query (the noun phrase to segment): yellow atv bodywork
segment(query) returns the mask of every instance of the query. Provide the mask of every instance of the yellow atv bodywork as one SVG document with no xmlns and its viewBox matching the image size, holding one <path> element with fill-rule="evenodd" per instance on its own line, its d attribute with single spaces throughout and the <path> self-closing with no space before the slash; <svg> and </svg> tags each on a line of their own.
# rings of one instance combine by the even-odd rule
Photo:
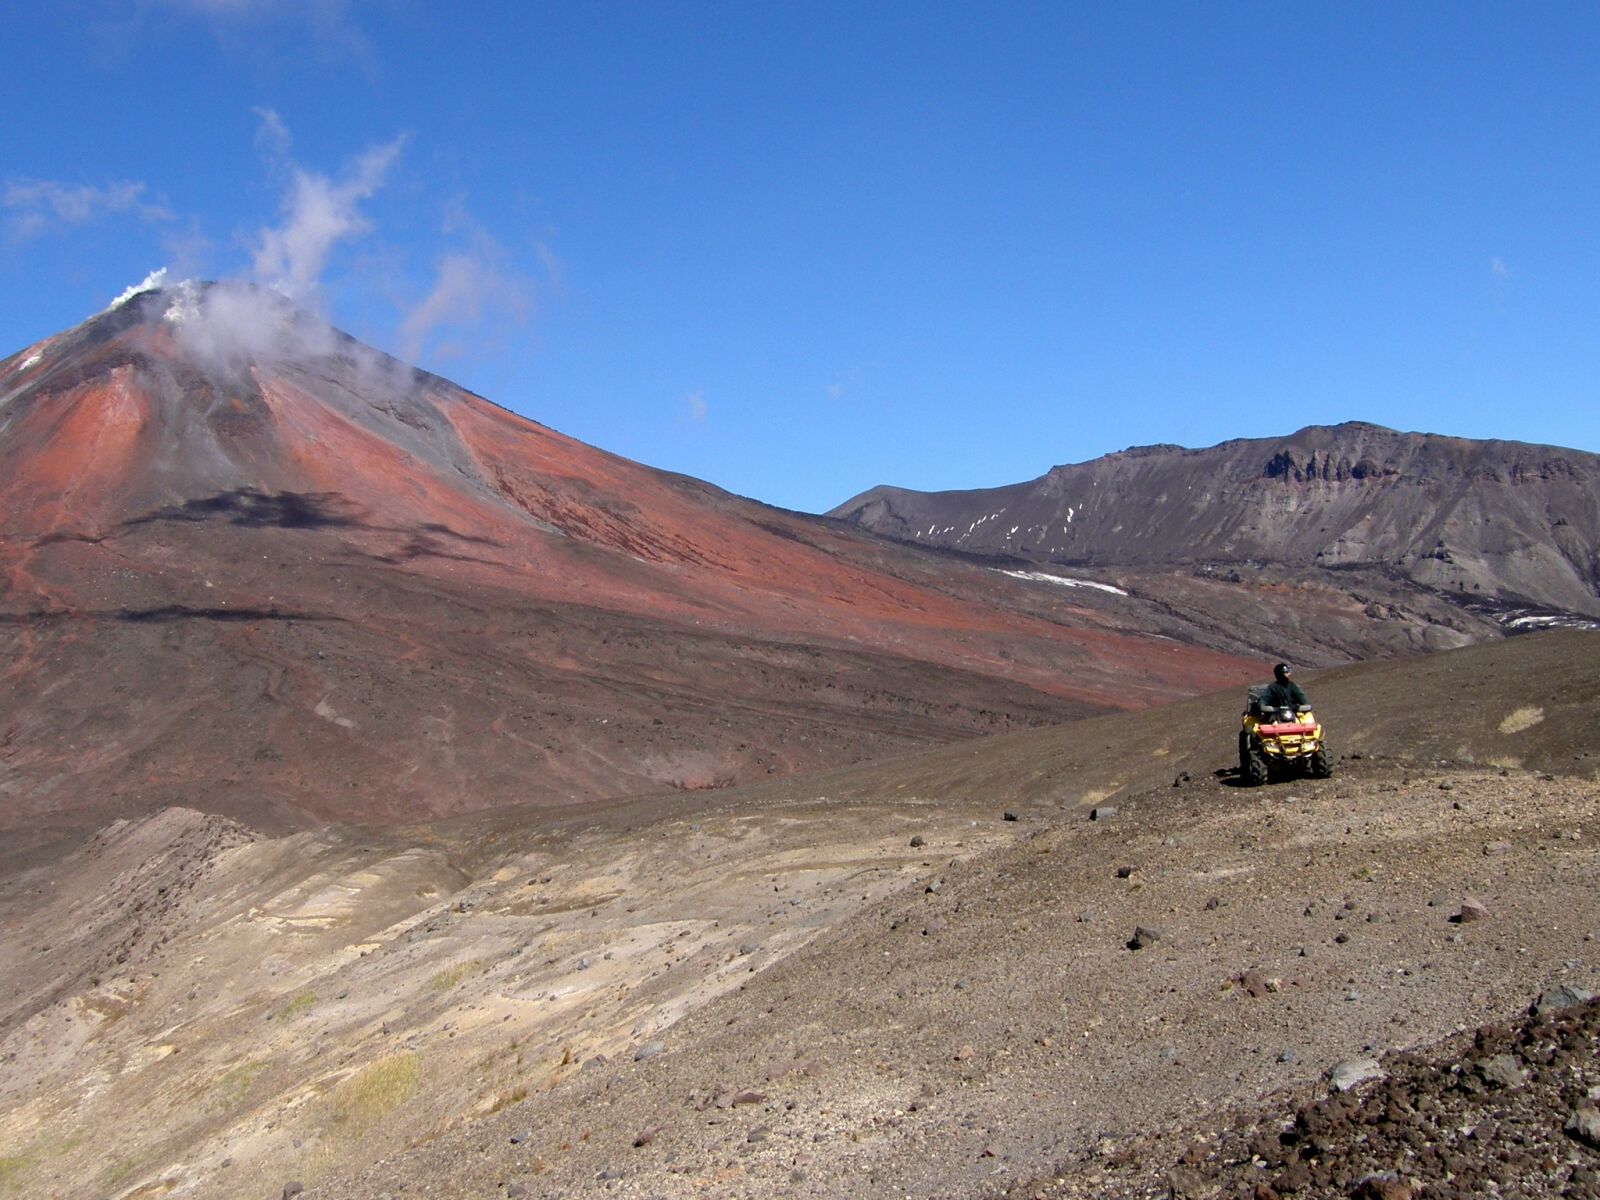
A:
<svg viewBox="0 0 1600 1200">
<path fill-rule="evenodd" d="M 1302 774 L 1324 779 L 1332 774 L 1321 724 L 1308 706 L 1295 712 L 1263 708 L 1259 688 L 1250 690 L 1239 737 L 1240 775 L 1243 781 L 1252 786 L 1267 782 L 1273 776 Z"/>
</svg>

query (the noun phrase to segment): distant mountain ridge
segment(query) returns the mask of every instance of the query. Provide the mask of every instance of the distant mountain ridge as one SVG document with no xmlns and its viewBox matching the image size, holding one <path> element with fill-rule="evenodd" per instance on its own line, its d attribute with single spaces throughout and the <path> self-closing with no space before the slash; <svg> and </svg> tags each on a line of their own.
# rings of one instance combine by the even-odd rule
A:
<svg viewBox="0 0 1600 1200">
<path fill-rule="evenodd" d="M 1161 445 L 1134 448 L 1083 463 L 1058 466 L 1035 480 L 996 488 L 928 493 L 878 486 L 834 508 L 830 515 L 893 538 L 988 557 L 1075 566 L 1241 566 L 1267 564 L 1301 568 L 1374 568 L 1460 602 L 1534 606 L 1591 617 L 1600 616 L 1600 455 L 1559 447 L 1402 432 L 1363 422 L 1305 428 L 1285 437 L 1231 440 L 1203 450 Z"/>
</svg>

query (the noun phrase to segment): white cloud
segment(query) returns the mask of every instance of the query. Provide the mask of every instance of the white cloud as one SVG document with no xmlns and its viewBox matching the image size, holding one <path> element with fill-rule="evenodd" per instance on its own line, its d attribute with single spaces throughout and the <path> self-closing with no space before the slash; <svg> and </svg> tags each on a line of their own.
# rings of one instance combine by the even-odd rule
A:
<svg viewBox="0 0 1600 1200">
<path fill-rule="evenodd" d="M 1490 260 L 1490 271 L 1495 280 L 1505 280 L 1511 278 L 1512 272 L 1502 258 L 1495 256 Z"/>
<path fill-rule="evenodd" d="M 396 333 L 399 353 L 413 362 L 457 360 L 496 342 L 513 326 L 523 324 L 533 306 L 535 280 L 516 268 L 508 251 L 472 217 L 464 201 L 458 198 L 445 204 L 440 232 L 452 245 L 435 258 L 433 283 L 423 298 L 405 310 Z M 549 287 L 558 268 L 552 255 L 535 245 L 535 255 L 546 273 L 542 282 Z"/>
<path fill-rule="evenodd" d="M 285 219 L 280 226 L 261 229 L 252 260 L 257 280 L 295 300 L 307 301 L 314 293 L 331 251 L 339 242 L 361 236 L 373 228 L 359 206 L 377 192 L 407 140 L 403 134 L 388 143 L 369 149 L 350 164 L 339 181 L 286 162 L 290 182 L 282 205 Z M 288 130 L 274 111 L 258 110 L 262 123 L 258 138 L 275 156 L 286 156 L 289 144 Z"/>
<path fill-rule="evenodd" d="M 458 357 L 465 351 L 458 334 L 466 327 L 479 325 L 487 316 L 520 319 L 527 313 L 528 301 L 524 285 L 503 272 L 491 254 L 458 251 L 445 254 L 438 264 L 434 285 L 426 297 L 406 314 L 398 331 L 402 355 L 414 361 L 421 359 L 430 339 L 444 330 L 458 335 L 448 342 L 436 342 L 433 348 L 436 357 Z"/>
<path fill-rule="evenodd" d="M 81 226 L 108 215 L 130 213 L 145 221 L 170 221 L 173 215 L 164 205 L 145 199 L 147 188 L 143 182 L 127 181 L 112 183 L 102 187 L 65 184 L 54 180 L 21 179 L 8 181 L 0 191 L 0 206 L 12 212 L 9 224 L 11 236 L 17 240 L 25 240 L 54 230 Z"/>
<path fill-rule="evenodd" d="M 689 418 L 696 422 L 702 422 L 706 420 L 708 409 L 706 401 L 701 391 L 696 391 L 689 394 L 685 399 Z"/>
<path fill-rule="evenodd" d="M 258 118 L 256 140 L 257 148 L 272 166 L 290 166 L 291 135 L 280 115 L 271 107 L 259 106 L 252 110 Z"/>
</svg>

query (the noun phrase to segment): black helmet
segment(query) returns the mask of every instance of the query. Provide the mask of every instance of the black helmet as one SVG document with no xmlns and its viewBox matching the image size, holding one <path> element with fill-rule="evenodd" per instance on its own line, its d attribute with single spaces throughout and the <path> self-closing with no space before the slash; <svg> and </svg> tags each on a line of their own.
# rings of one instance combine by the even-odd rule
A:
<svg viewBox="0 0 1600 1200">
<path fill-rule="evenodd" d="M 1275 679 L 1282 681 L 1288 678 L 1291 673 L 1291 667 L 1286 663 L 1281 662 L 1275 665 L 1274 670 Z"/>
</svg>

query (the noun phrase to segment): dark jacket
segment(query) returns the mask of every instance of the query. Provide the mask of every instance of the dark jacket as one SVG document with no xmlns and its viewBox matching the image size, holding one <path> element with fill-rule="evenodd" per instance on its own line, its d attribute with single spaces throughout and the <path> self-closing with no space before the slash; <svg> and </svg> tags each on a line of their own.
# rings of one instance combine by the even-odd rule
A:
<svg viewBox="0 0 1600 1200">
<path fill-rule="evenodd" d="M 1270 708 L 1287 708 L 1294 710 L 1302 706 L 1308 706 L 1309 702 L 1305 693 L 1296 683 L 1291 680 L 1286 682 L 1275 681 L 1267 687 L 1262 695 L 1262 704 Z"/>
</svg>

